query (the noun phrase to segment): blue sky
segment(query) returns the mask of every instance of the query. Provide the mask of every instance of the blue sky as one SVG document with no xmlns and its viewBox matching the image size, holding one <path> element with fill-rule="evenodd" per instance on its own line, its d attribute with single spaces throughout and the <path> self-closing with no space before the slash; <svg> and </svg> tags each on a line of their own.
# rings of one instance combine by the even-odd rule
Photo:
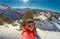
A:
<svg viewBox="0 0 60 39">
<path fill-rule="evenodd" d="M 44 9 L 53 11 L 57 11 L 60 12 L 60 0 L 29 0 L 25 1 L 21 0 L 0 0 L 0 4 L 4 4 L 9 6 L 13 8 L 27 8 L 25 7 L 33 8 Z"/>
</svg>

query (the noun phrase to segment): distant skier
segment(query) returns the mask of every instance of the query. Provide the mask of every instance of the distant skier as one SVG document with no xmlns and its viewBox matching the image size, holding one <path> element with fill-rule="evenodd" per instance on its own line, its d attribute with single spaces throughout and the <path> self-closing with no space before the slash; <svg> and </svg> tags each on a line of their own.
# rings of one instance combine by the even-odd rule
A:
<svg viewBox="0 0 60 39">
<path fill-rule="evenodd" d="M 36 39 L 36 29 L 34 23 L 35 22 L 30 19 L 28 19 L 27 22 L 26 26 L 24 26 L 22 33 L 22 35 L 20 39 Z"/>
</svg>

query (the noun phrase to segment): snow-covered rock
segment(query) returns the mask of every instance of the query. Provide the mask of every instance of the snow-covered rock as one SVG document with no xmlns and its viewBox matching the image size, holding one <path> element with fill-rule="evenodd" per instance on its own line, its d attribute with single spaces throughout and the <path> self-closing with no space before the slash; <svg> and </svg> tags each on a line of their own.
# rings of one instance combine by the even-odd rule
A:
<svg viewBox="0 0 60 39">
<path fill-rule="evenodd" d="M 43 21 L 47 19 L 48 18 L 43 15 L 40 15 L 36 18 L 39 19 L 43 20 Z"/>
<path fill-rule="evenodd" d="M 8 8 L 9 7 L 0 5 L 0 9 L 3 10 Z"/>
</svg>

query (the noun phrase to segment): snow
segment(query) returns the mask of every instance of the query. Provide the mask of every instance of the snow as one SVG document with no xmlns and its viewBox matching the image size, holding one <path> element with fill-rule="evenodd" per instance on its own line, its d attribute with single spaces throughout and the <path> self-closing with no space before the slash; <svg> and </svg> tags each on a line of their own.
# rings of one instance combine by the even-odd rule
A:
<svg viewBox="0 0 60 39">
<path fill-rule="evenodd" d="M 60 32 L 58 31 L 54 31 L 56 30 L 60 30 L 60 26 L 57 21 L 59 20 L 55 20 L 55 19 L 50 22 L 47 21 L 47 17 L 42 16 L 46 19 L 40 21 L 40 22 L 36 22 L 36 27 L 37 35 L 42 39 L 60 39 Z M 15 26 L 12 26 L 12 24 L 9 24 L 5 23 L 5 24 L 0 26 L 0 39 L 19 39 L 21 36 L 22 31 L 18 31 L 17 29 L 19 29 L 19 25 Z M 38 19 L 42 19 L 41 16 L 39 16 L 40 18 Z M 41 26 L 39 23 L 41 22 Z M 44 22 L 43 23 L 43 21 L 44 21 Z M 16 23 L 17 23 L 17 22 L 16 21 Z"/>
<path fill-rule="evenodd" d="M 54 18 L 53 17 L 53 21 L 58 22 L 56 23 L 60 23 L 60 21 Z"/>
<path fill-rule="evenodd" d="M 36 23 L 36 27 L 43 30 L 55 31 L 56 31 L 56 28 L 54 24 L 53 25 L 51 21 L 50 23 L 47 19 L 49 19 L 45 16 L 44 15 L 40 16 L 36 17 L 41 20 L 37 22 Z M 44 18 L 41 18 L 42 16 Z M 41 19 L 45 18 L 44 19 L 44 20 Z M 41 17 L 39 18 L 37 17 Z M 40 24 L 41 24 L 41 25 L 40 26 Z"/>
<path fill-rule="evenodd" d="M 58 19 L 60 20 L 60 15 Z"/>
<path fill-rule="evenodd" d="M 10 24 L 7 25 L 9 27 L 5 27 L 6 25 L 0 26 L 0 39 L 19 39 L 20 37 L 21 31 L 17 31 L 16 29 L 20 28 L 17 26 L 13 26 Z"/>
<path fill-rule="evenodd" d="M 60 19 L 60 15 L 58 19 L 59 21 Z"/>
<path fill-rule="evenodd" d="M 1 6 L 0 4 L 0 9 L 3 10 L 9 8 L 6 6 Z"/>
<path fill-rule="evenodd" d="M 37 32 L 40 38 L 43 39 L 60 39 L 60 32 L 59 32 L 47 31 L 39 30 L 41 29 L 37 28 Z"/>
<path fill-rule="evenodd" d="M 43 15 L 40 16 L 38 16 L 37 19 L 46 20 L 48 18 Z"/>
<path fill-rule="evenodd" d="M 60 31 L 60 25 L 55 22 L 53 22 L 57 27 Z"/>
<path fill-rule="evenodd" d="M 43 20 L 40 21 L 42 25 L 37 24 L 39 23 L 39 21 L 36 25 L 37 29 L 37 33 L 41 39 L 60 39 L 60 25 L 57 23 L 60 23 L 60 21 L 59 21 L 55 19 L 54 19 L 50 22 L 47 21 L 47 17 L 45 15 L 46 20 L 44 20 L 44 23 L 42 22 Z M 40 19 L 42 19 L 40 15 L 39 18 Z"/>
<path fill-rule="evenodd" d="M 47 30 L 55 30 L 54 25 L 53 27 L 53 23 L 52 25 L 51 23 L 46 21 L 44 24 L 43 21 L 41 25 L 36 24 L 36 27 L 40 29 Z"/>
<path fill-rule="evenodd" d="M 19 39 L 21 37 L 21 33 L 22 31 L 18 31 L 15 29 L 20 28 L 17 26 L 16 27 L 10 26 L 9 27 L 5 27 L 5 26 L 0 26 L 0 39 Z M 54 31 L 45 31 L 38 28 L 36 29 L 37 30 L 37 33 L 38 35 L 41 39 L 60 39 L 60 32 L 54 32 Z M 16 27 L 17 27 L 17 28 Z"/>
<path fill-rule="evenodd" d="M 60 30 L 60 21 L 54 18 L 53 19 L 52 23 Z"/>
</svg>

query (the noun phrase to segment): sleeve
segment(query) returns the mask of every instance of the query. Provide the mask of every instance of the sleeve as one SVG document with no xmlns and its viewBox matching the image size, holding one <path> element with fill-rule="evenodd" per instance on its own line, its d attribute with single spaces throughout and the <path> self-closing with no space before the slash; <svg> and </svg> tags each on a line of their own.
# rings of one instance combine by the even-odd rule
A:
<svg viewBox="0 0 60 39">
<path fill-rule="evenodd" d="M 20 39 L 30 39 L 27 33 L 25 32 L 24 32 Z"/>
</svg>

